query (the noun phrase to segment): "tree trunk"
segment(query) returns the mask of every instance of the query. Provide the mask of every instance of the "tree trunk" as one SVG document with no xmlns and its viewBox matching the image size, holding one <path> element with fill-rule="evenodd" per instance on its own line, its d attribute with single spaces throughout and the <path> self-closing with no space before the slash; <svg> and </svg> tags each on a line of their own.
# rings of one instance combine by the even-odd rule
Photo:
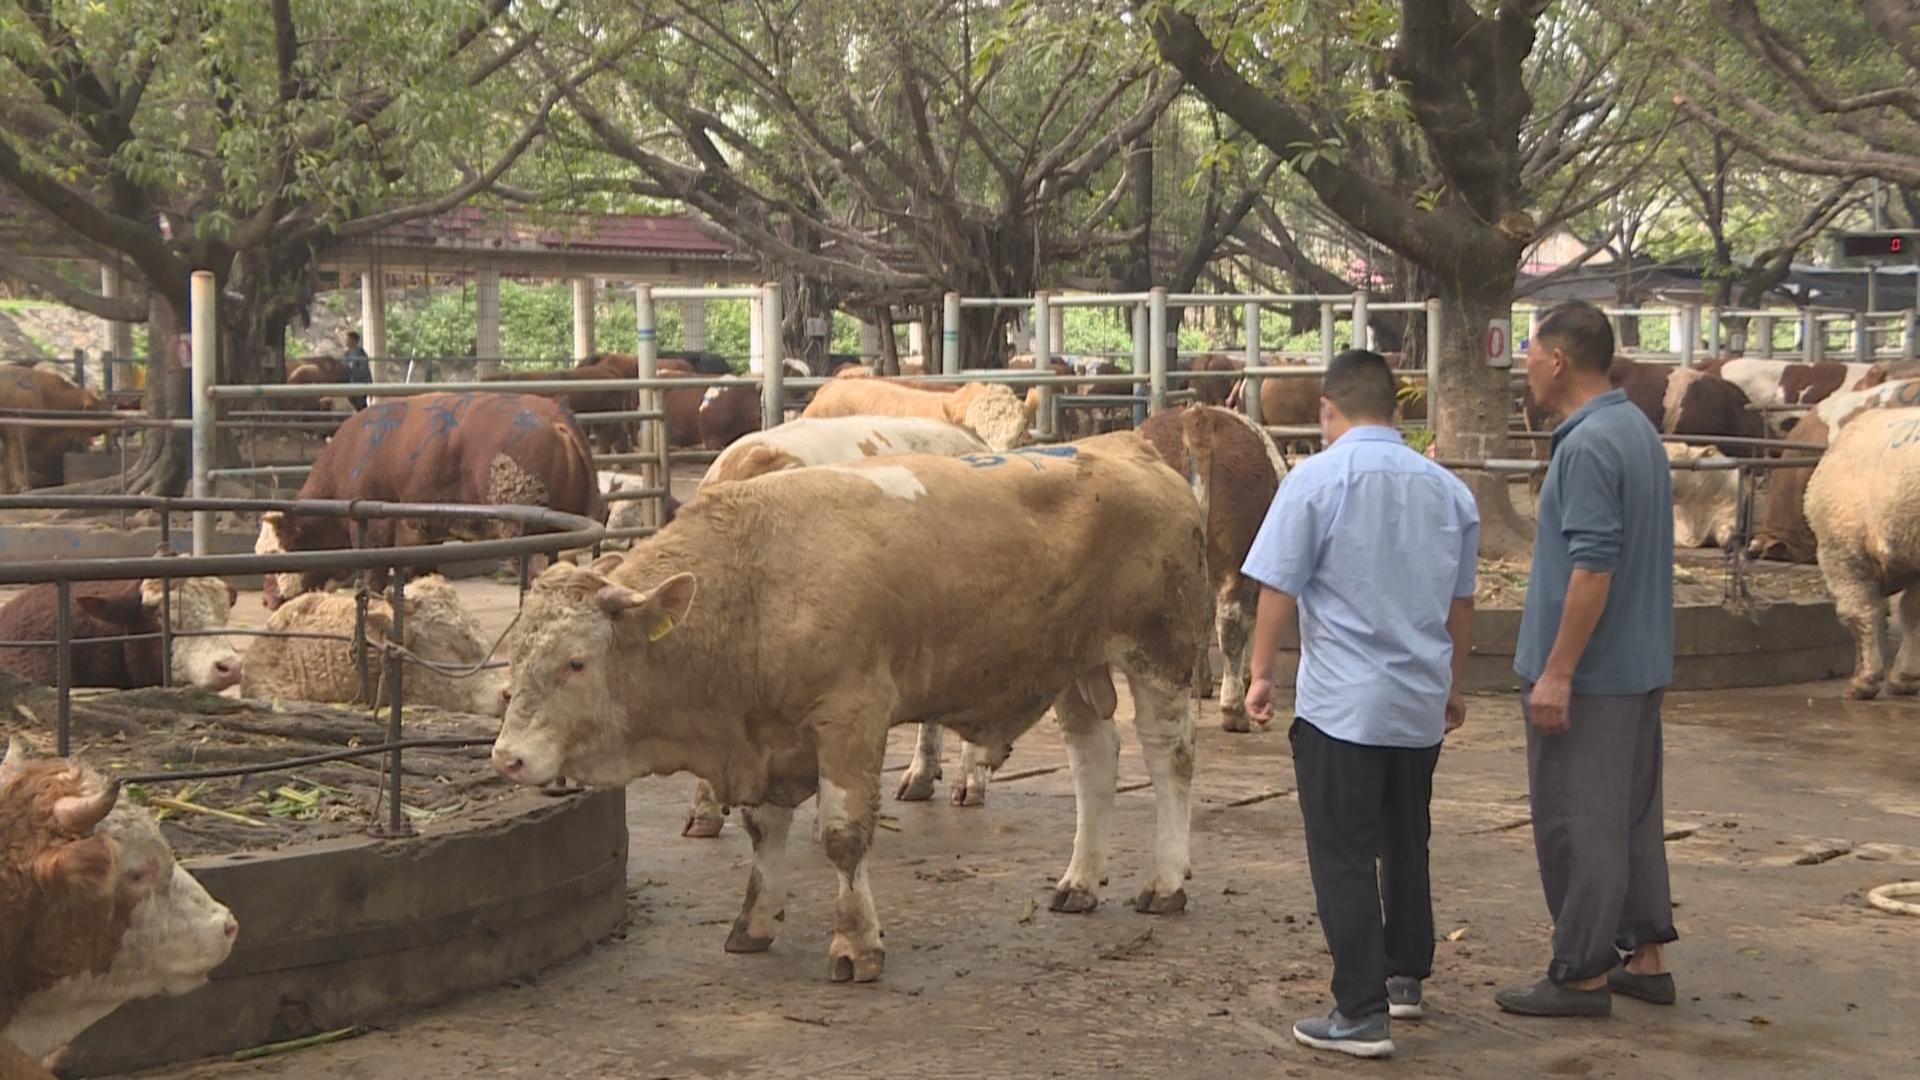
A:
<svg viewBox="0 0 1920 1080">
<path fill-rule="evenodd" d="M 1484 359 L 1485 339 L 1490 320 L 1508 317 L 1515 264 L 1503 267 L 1464 267 L 1459 279 L 1441 284 L 1442 348 L 1429 410 L 1437 437 L 1437 455 L 1442 459 L 1477 461 L 1515 457 L 1506 431 L 1513 403 L 1509 369 L 1489 366 Z M 1476 498 L 1481 514 L 1480 556 L 1515 559 L 1527 557 L 1531 549 L 1533 527 L 1513 508 L 1505 475 L 1470 471 L 1461 474 Z"/>
<path fill-rule="evenodd" d="M 175 349 L 186 351 L 185 339 L 190 323 L 186 309 L 175 306 L 161 290 L 151 291 L 149 305 L 148 372 L 144 408 L 153 419 L 191 418 L 191 375 L 189 369 L 174 370 Z M 141 454 L 122 477 L 126 494 L 177 496 L 187 493 L 191 451 L 191 431 L 169 427 L 152 427 L 145 430 Z"/>
</svg>

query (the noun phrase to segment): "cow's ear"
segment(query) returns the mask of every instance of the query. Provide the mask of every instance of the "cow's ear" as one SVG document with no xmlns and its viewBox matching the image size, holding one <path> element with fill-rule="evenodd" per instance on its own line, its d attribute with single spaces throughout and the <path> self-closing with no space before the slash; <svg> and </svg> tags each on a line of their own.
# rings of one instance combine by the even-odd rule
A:
<svg viewBox="0 0 1920 1080">
<path fill-rule="evenodd" d="M 131 628 L 139 624 L 144 607 L 141 593 L 129 591 L 112 595 L 83 595 L 75 598 L 75 605 L 84 613 L 104 623 L 124 628 Z"/>
<path fill-rule="evenodd" d="M 589 571 L 598 575 L 604 576 L 623 564 L 625 560 L 625 554 L 616 552 L 604 554 L 595 559 L 585 568 Z"/>
<path fill-rule="evenodd" d="M 609 585 L 599 590 L 596 598 L 603 611 L 615 618 L 633 620 L 645 628 L 649 641 L 657 641 L 670 634 L 689 612 L 696 589 L 696 580 L 691 573 L 680 573 L 643 594 L 619 586 Z"/>
<path fill-rule="evenodd" d="M 223 581 L 227 589 L 229 606 L 230 608 L 237 602 L 238 592 L 236 587 L 230 582 Z"/>
<path fill-rule="evenodd" d="M 56 847 L 39 855 L 32 860 L 30 872 L 34 880 L 42 889 L 74 895 L 102 896 L 109 892 L 113 884 L 117 849 L 105 835 L 95 835 Z"/>
</svg>

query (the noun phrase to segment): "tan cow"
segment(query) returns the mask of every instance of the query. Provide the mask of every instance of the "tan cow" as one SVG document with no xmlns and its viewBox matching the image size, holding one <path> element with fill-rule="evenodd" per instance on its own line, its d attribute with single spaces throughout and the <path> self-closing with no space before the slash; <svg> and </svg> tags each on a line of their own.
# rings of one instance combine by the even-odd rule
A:
<svg viewBox="0 0 1920 1080">
<path fill-rule="evenodd" d="M 953 458 L 917 455 L 800 469 L 714 487 L 686 507 L 673 525 L 625 555 L 544 571 L 526 601 L 511 644 L 512 696 L 492 758 L 502 776 L 537 787 L 563 775 L 591 785 L 622 786 L 640 776 L 692 771 L 744 812 L 755 853 L 744 904 L 725 947 L 751 953 L 770 947 L 787 899 L 785 847 L 793 809 L 818 792 L 823 847 L 841 880 L 828 963 L 831 980 L 871 981 L 885 961 L 866 865 L 875 830 L 887 731 L 898 723 L 940 722 L 979 746 L 1004 747 L 1053 708 L 1065 734 L 1079 808 L 1074 852 L 1050 903 L 1055 911 L 1083 912 L 1097 906 L 1119 759 L 1108 667 L 1125 672 L 1158 812 L 1152 859 L 1135 909 L 1158 914 L 1184 909 L 1193 762 L 1192 706 L 1184 684 L 1207 630 L 1203 519 L 1187 486 L 1136 433 L 1113 433 L 1071 445 Z"/>
<path fill-rule="evenodd" d="M 1815 539 L 1804 508 L 1805 490 L 1813 468 L 1774 469 L 1766 478 L 1766 492 L 1749 550 L 1751 557 L 1803 563 L 1815 560 Z M 1892 382 L 1875 382 L 1871 388 L 1844 392 L 1825 399 L 1787 430 L 1786 441 L 1823 447 L 1829 444 L 1835 431 L 1868 409 L 1920 406 L 1920 379 L 1905 378 Z M 1818 452 L 1803 449 L 1786 451 L 1788 455 L 1799 456 Z"/>
<path fill-rule="evenodd" d="M 851 378 L 830 380 L 817 391 L 802 415 L 803 419 L 854 416 L 907 416 L 942 420 L 968 428 L 996 451 L 1010 450 L 1029 441 L 1028 425 L 1021 399 L 1005 385 L 969 382 L 951 394 L 910 388 L 879 380 Z"/>
<path fill-rule="evenodd" d="M 857 461 L 870 457 L 916 454 L 951 456 L 988 452 L 985 444 L 968 429 L 943 421 L 911 417 L 862 417 L 799 419 L 746 437 L 716 458 L 701 481 L 703 490 L 716 483 L 743 480 L 789 469 Z M 918 801 L 930 799 L 941 776 L 941 729 L 936 723 L 921 724 L 915 757 L 896 789 L 897 800 Z M 988 773 L 985 752 L 967 743 L 962 752 L 961 778 L 954 785 L 952 797 L 956 805 L 983 806 Z M 682 835 L 704 839 L 721 834 L 725 811 L 705 781 L 698 783 Z"/>
<path fill-rule="evenodd" d="M 12 424 L 0 417 L 0 494 L 20 493 L 30 489 L 62 483 L 65 453 L 84 450 L 94 437 L 110 427 L 82 421 L 64 427 Z M 0 410 L 108 412 L 107 404 L 91 389 L 77 386 L 60 373 L 25 365 L 0 365 Z"/>
<path fill-rule="evenodd" d="M 1818 561 L 1841 622 L 1853 633 L 1856 646 L 1856 666 L 1846 692 L 1849 698 L 1872 699 L 1884 684 L 1890 694 L 1909 695 L 1920 689 L 1920 408 L 1881 408 L 1858 413 L 1838 431 L 1807 484 L 1805 502 L 1808 521 L 1816 538 Z M 1897 593 L 1901 643 L 1890 677 L 1884 660 L 1887 598 Z"/>
</svg>

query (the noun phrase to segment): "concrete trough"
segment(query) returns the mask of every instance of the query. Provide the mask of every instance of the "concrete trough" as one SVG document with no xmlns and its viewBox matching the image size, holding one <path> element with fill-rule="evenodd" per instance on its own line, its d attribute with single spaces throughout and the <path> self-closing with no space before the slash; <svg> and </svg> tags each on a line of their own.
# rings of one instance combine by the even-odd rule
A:
<svg viewBox="0 0 1920 1080">
<path fill-rule="evenodd" d="M 207 985 L 184 997 L 148 999 L 129 1004 L 85 1032 L 70 1048 L 68 1076 L 100 1076 L 201 1058 L 357 1025 L 387 1025 L 399 1014 L 532 974 L 575 957 L 625 922 L 628 843 L 624 791 L 616 788 L 556 798 L 526 791 L 458 818 L 426 825 L 418 837 L 392 841 L 358 837 L 190 861 L 186 864 L 212 894 L 232 909 L 242 929 L 235 951 Z"/>
</svg>

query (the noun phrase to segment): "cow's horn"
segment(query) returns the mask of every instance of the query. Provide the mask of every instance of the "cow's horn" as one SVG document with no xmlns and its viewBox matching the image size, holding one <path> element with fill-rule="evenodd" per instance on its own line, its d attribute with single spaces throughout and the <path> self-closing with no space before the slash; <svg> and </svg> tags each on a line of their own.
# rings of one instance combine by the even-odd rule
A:
<svg viewBox="0 0 1920 1080">
<path fill-rule="evenodd" d="M 120 786 L 117 780 L 108 783 L 101 791 L 92 795 L 63 797 L 55 801 L 54 815 L 58 824 L 67 830 L 78 833 L 90 833 L 112 810 L 117 800 Z"/>
</svg>

